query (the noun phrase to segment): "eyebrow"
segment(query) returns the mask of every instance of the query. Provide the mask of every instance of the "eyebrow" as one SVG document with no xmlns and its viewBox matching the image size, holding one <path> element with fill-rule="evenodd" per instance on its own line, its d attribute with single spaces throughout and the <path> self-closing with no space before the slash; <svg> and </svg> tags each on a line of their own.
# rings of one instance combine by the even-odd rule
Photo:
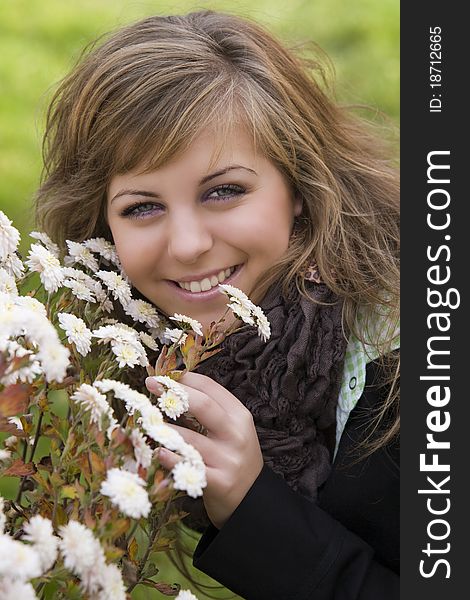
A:
<svg viewBox="0 0 470 600">
<path fill-rule="evenodd" d="M 244 166 L 240 165 L 231 165 L 221 169 L 202 178 L 199 183 L 200 186 L 212 180 L 233 170 L 242 169 L 247 171 L 253 174 L 257 175 L 256 171 Z M 132 189 L 125 189 L 120 191 L 111 199 L 111 203 L 116 199 L 122 196 L 140 196 L 154 198 L 160 198 L 160 195 L 149 191 Z"/>
</svg>

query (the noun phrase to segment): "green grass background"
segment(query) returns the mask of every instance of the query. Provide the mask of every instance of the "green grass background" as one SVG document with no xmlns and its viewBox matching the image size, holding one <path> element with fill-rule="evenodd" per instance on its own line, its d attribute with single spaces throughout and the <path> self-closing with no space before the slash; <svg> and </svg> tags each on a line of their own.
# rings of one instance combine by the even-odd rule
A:
<svg viewBox="0 0 470 600">
<path fill-rule="evenodd" d="M 0 207 L 21 231 L 23 252 L 29 245 L 27 233 L 33 226 L 32 197 L 40 179 L 41 165 L 41 145 L 45 108 L 57 82 L 73 65 L 85 45 L 96 37 L 121 25 L 152 14 L 181 13 L 201 8 L 221 9 L 257 19 L 288 43 L 313 41 L 326 51 L 335 65 L 337 95 L 341 102 L 366 104 L 390 117 L 397 125 L 399 116 L 399 0 L 273 0 L 167 1 L 159 0 L 135 1 L 121 0 L 0 0 Z M 132 598 L 140 599 L 162 597 L 159 593 L 137 587 Z M 165 565 L 162 575 L 170 581 L 185 581 L 171 566 Z M 217 597 L 232 597 L 226 590 L 216 593 Z"/>
</svg>

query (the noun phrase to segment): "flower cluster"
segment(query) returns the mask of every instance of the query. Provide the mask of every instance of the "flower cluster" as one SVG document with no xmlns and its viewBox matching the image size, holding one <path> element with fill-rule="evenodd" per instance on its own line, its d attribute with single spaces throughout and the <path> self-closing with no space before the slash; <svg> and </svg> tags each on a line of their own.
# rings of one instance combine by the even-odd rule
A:
<svg viewBox="0 0 470 600">
<path fill-rule="evenodd" d="M 165 320 L 150 303 L 133 297 L 131 285 L 121 267 L 114 245 L 100 237 L 81 242 L 67 241 L 67 253 L 63 257 L 58 246 L 43 232 L 31 232 L 33 240 L 26 259 L 22 261 L 17 251 L 20 235 L 5 214 L 0 211 L 0 474 L 18 479 L 16 498 L 0 499 L 0 598 L 35 598 L 40 588 L 47 597 L 68 598 L 82 595 L 96 600 L 121 599 L 136 585 L 149 583 L 148 574 L 159 570 L 147 561 L 155 555 L 159 533 L 169 522 L 180 518 L 174 499 L 183 494 L 199 498 L 206 485 L 206 470 L 201 456 L 166 420 L 177 420 L 189 410 L 189 398 L 178 377 L 215 353 L 225 334 L 215 327 L 205 334 L 199 321 L 177 313 Z M 260 309 L 236 288 L 221 285 L 221 289 L 230 296 L 230 307 L 242 320 L 257 327 L 262 338 L 269 338 L 269 324 Z M 157 398 L 144 393 L 143 374 L 139 375 L 142 391 L 121 380 L 128 372 L 139 368 L 156 378 L 163 391 Z M 179 454 L 181 459 L 170 472 L 163 468 L 157 458 L 161 446 Z M 192 593 L 183 589 L 176 598 L 194 600 Z M 129 323 L 123 323 L 111 317 L 125 313 Z M 159 353 L 154 368 L 150 363 L 150 352 Z"/>
</svg>

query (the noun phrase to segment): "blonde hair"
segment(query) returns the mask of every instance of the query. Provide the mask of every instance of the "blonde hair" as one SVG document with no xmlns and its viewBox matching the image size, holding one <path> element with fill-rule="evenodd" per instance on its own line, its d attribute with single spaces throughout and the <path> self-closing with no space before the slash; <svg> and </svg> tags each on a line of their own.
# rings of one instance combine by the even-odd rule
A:
<svg viewBox="0 0 470 600">
<path fill-rule="evenodd" d="M 65 239 L 82 240 L 93 235 L 112 239 L 105 217 L 106 189 L 112 176 L 138 167 L 153 170 L 185 150 L 200 132 L 215 129 L 222 144 L 234 126 L 242 124 L 252 136 L 255 148 L 277 167 L 303 205 L 288 252 L 259 282 L 262 290 L 275 280 L 283 280 L 285 290 L 294 280 L 301 293 L 306 294 L 302 272 L 306 263 L 316 261 L 323 280 L 343 302 L 345 333 L 363 339 L 364 324 L 358 328 L 358 311 L 365 315 L 365 327 L 376 318 L 377 307 L 385 307 L 393 331 L 398 318 L 399 268 L 399 210 L 397 173 L 388 151 L 371 129 L 332 99 L 321 66 L 287 49 L 261 26 L 241 17 L 210 11 L 201 11 L 179 16 L 151 17 L 121 29 L 98 46 L 90 49 L 60 85 L 49 108 L 44 143 L 44 181 L 37 194 L 37 218 L 40 226 L 63 246 Z M 375 422 L 379 423 L 397 407 L 396 357 L 392 356 L 390 394 Z M 372 450 L 389 440 L 398 430 L 398 418 L 393 418 Z M 393 334 L 374 340 L 382 355 L 388 353 Z"/>
</svg>

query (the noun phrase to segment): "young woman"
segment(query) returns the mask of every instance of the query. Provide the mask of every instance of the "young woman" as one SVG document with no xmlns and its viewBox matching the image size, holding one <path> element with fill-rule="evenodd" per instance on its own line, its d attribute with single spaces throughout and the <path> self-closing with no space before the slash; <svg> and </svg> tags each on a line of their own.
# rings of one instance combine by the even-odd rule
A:
<svg viewBox="0 0 470 600">
<path fill-rule="evenodd" d="M 390 160 L 369 130 L 330 99 L 320 68 L 297 57 L 254 22 L 206 10 L 182 16 L 150 18 L 124 28 L 87 54 L 60 86 L 49 111 L 45 143 L 45 178 L 37 197 L 39 225 L 59 242 L 102 235 L 115 243 L 122 265 L 136 290 L 166 314 L 183 313 L 207 326 L 225 312 L 225 298 L 216 288 L 221 281 L 235 285 L 262 306 L 271 324 L 272 337 L 264 344 L 248 326 L 227 338 L 222 351 L 182 378 L 190 397 L 190 411 L 209 432 L 205 435 L 174 425 L 202 454 L 207 466 L 208 485 L 203 500 L 210 522 L 196 550 L 193 564 L 247 599 L 398 599 L 398 455 L 397 432 L 398 190 L 397 177 Z M 169 451 L 161 451 L 160 461 L 170 468 L 177 458 Z M 151 378 L 147 388 L 159 393 Z"/>
</svg>

